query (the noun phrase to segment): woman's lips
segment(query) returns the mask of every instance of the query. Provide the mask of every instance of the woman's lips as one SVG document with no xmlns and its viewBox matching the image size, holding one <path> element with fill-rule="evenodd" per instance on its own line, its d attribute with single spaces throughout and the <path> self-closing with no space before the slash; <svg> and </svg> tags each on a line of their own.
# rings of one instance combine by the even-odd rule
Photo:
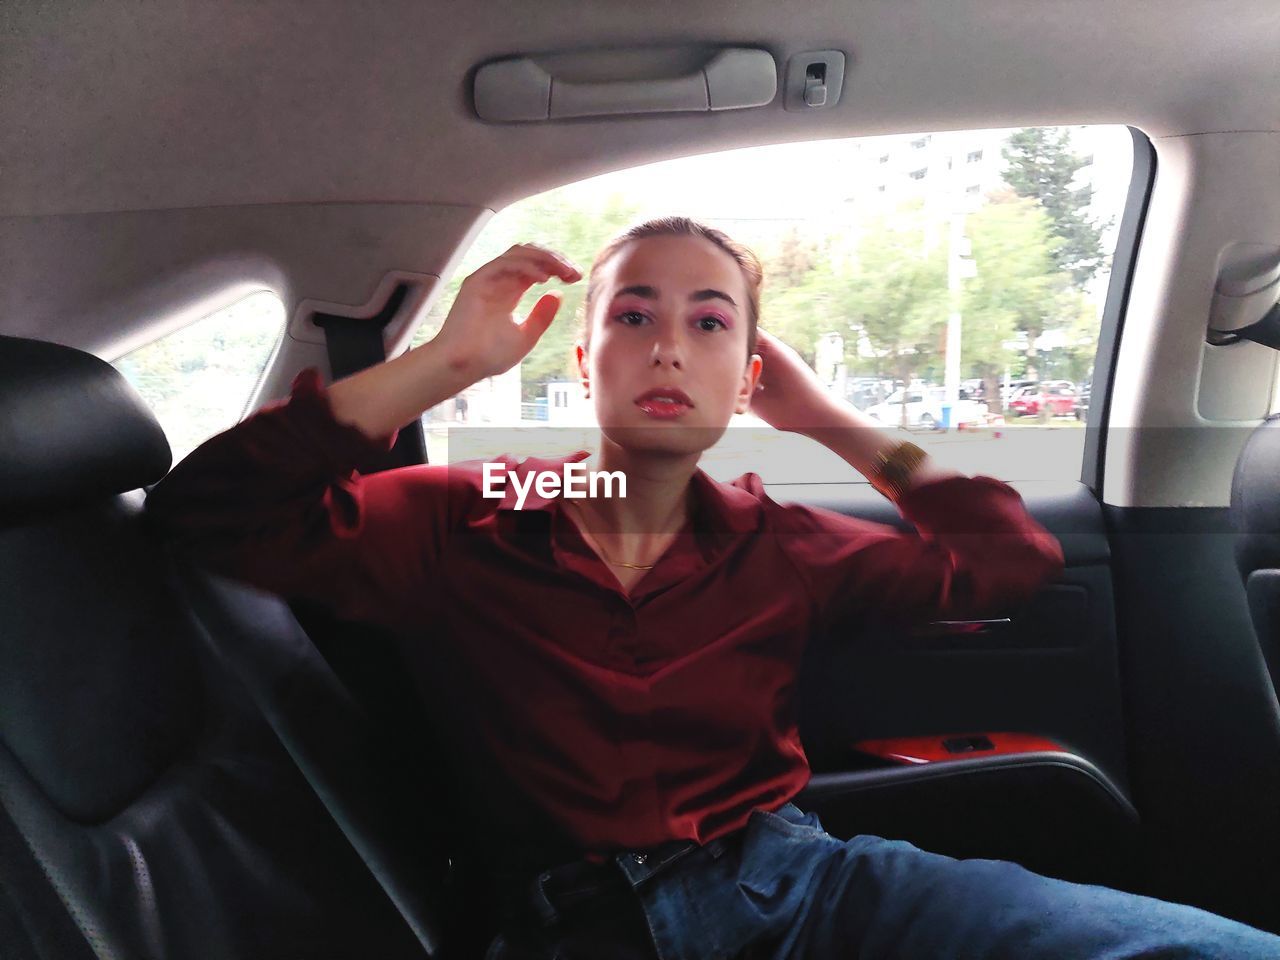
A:
<svg viewBox="0 0 1280 960">
<path fill-rule="evenodd" d="M 639 396 L 635 402 L 645 414 L 653 418 L 666 420 L 678 418 L 686 413 L 693 405 L 691 399 L 682 391 L 674 387 L 659 387 L 648 391 Z"/>
<path fill-rule="evenodd" d="M 691 407 L 687 404 L 677 401 L 665 400 L 651 397 L 637 401 L 637 406 L 648 416 L 656 419 L 671 420 L 676 419 L 684 415 Z"/>
</svg>

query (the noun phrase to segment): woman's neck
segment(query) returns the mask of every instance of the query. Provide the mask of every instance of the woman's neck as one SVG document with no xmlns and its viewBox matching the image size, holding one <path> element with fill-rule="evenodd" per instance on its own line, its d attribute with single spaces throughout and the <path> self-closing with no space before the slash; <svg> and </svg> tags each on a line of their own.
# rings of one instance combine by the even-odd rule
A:
<svg viewBox="0 0 1280 960">
<path fill-rule="evenodd" d="M 648 538 L 666 536 L 681 530 L 689 515 L 691 495 L 690 481 L 697 468 L 699 454 L 657 456 L 629 451 L 614 444 L 602 435 L 598 451 L 584 462 L 589 477 L 592 471 L 621 471 L 626 477 L 626 498 L 590 497 L 574 501 L 580 515 L 586 515 L 594 535 L 608 539 L 624 537 L 629 549 L 643 548 Z"/>
</svg>

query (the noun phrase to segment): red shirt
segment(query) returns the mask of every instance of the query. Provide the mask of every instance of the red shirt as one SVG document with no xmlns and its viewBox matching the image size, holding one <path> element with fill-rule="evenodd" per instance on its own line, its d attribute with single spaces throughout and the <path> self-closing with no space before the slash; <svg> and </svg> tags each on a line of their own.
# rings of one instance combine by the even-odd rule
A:
<svg viewBox="0 0 1280 960">
<path fill-rule="evenodd" d="M 1064 559 L 1058 541 L 1029 516 L 1017 491 L 986 476 L 937 479 L 906 492 L 897 505 L 916 533 L 770 498 L 753 472 L 727 484 L 695 472 L 692 520 L 627 597 L 557 500 L 531 493 L 519 512 L 509 483 L 505 500 L 483 498 L 481 462 L 413 466 L 361 476 L 356 465 L 391 445 L 334 419 L 316 370 L 299 373 L 290 396 L 201 445 L 148 495 L 147 514 L 183 550 L 213 569 L 292 599 L 322 604 L 340 617 L 382 624 L 414 651 L 414 670 L 432 671 L 453 689 L 454 723 L 467 726 L 507 777 L 585 853 L 651 846 L 672 839 L 709 840 L 744 825 L 752 808 L 776 809 L 805 786 L 810 773 L 797 731 L 795 693 L 800 656 L 810 636 L 835 627 L 851 630 L 873 618 L 898 624 L 1001 615 L 1060 573 Z M 502 461 L 519 474 L 587 457 L 583 450 L 567 458 Z"/>
</svg>

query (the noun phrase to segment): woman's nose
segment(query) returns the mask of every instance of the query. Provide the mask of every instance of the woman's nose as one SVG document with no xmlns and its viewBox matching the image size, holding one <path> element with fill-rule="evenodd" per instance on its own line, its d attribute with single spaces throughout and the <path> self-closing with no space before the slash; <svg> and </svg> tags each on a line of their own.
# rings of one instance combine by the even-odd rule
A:
<svg viewBox="0 0 1280 960">
<path fill-rule="evenodd" d="M 658 335 L 654 340 L 650 358 L 651 364 L 656 367 L 667 366 L 677 369 L 682 369 L 681 349 L 676 337 L 672 334 Z"/>
</svg>

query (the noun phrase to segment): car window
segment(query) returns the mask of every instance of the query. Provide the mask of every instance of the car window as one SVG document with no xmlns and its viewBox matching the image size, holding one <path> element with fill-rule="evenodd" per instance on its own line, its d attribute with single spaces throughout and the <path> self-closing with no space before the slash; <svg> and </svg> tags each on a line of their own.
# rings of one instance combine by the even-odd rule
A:
<svg viewBox="0 0 1280 960">
<path fill-rule="evenodd" d="M 905 424 L 913 439 L 951 467 L 1008 479 L 1078 479 L 1082 465 L 1085 421 L 1077 403 L 1062 401 L 1036 412 L 1010 409 L 1011 387 L 1046 379 L 1079 383 L 1091 376 L 1119 220 L 1132 172 L 1132 137 L 1124 126 L 961 131 L 768 146 L 686 158 L 613 173 L 528 198 L 498 213 L 478 237 L 414 338 L 415 345 L 435 335 L 463 277 L 516 242 L 537 242 L 563 252 L 585 269 L 605 242 L 635 222 L 676 213 L 702 220 L 753 248 L 766 266 L 759 325 L 797 349 L 827 389 L 896 428 L 907 384 L 928 391 L 946 386 L 949 317 L 959 317 L 959 379 L 973 382 L 978 398 Z M 565 288 L 561 315 L 528 358 L 510 374 L 477 385 L 424 416 L 431 459 L 487 458 L 519 448 L 544 455 L 594 444 L 594 415 L 571 366 L 585 282 Z M 779 435 L 747 413 L 701 461 L 706 471 L 725 480 L 750 468 L 771 483 L 861 481 L 846 463 L 799 435 Z M 883 156 L 919 158 L 919 167 L 880 162 Z M 541 291 L 535 287 L 519 308 L 527 311 Z M 859 386 L 884 382 L 884 392 Z M 537 440 L 521 434 L 546 430 Z"/>
<path fill-rule="evenodd" d="M 272 293 L 264 291 L 253 294 L 114 360 L 114 364 L 152 409 L 168 437 L 175 464 L 206 439 L 236 424 L 241 418 L 283 332 L 285 315 L 282 302 Z"/>
</svg>

